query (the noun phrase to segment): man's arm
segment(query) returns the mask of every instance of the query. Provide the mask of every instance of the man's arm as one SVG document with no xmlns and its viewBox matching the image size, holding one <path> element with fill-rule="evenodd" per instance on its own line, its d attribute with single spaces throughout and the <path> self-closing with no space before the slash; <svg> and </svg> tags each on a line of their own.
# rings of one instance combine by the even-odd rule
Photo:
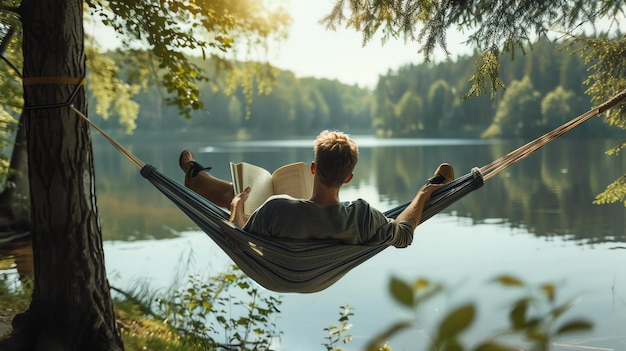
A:
<svg viewBox="0 0 626 351">
<path fill-rule="evenodd" d="M 406 222 L 412 226 L 413 230 L 419 225 L 424 207 L 426 203 L 430 198 L 433 192 L 443 186 L 440 184 L 426 184 L 419 190 L 414 198 L 404 211 L 400 213 L 396 219 L 398 221 L 402 221 Z"/>
<path fill-rule="evenodd" d="M 236 195 L 231 202 L 230 207 L 230 221 L 237 226 L 241 228 L 244 226 L 248 219 L 244 212 L 244 204 L 249 195 L 251 188 L 247 187 L 242 193 Z"/>
</svg>

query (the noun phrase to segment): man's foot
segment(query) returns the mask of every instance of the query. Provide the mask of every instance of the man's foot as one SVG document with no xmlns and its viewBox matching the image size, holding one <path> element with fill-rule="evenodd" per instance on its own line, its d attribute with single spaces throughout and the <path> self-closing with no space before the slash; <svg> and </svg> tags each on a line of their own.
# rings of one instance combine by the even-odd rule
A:
<svg viewBox="0 0 626 351">
<path fill-rule="evenodd" d="M 211 167 L 204 167 L 196 161 L 191 151 L 189 150 L 185 150 L 181 152 L 179 159 L 179 165 L 181 169 L 185 172 L 185 176 L 184 185 L 189 188 L 190 178 L 197 176 L 199 172 L 203 171 L 207 171 L 211 170 Z"/>
<path fill-rule="evenodd" d="M 427 180 L 427 184 L 446 184 L 450 182 L 454 179 L 454 172 L 453 168 L 450 164 L 446 163 L 441 163 L 432 177 Z"/>
</svg>

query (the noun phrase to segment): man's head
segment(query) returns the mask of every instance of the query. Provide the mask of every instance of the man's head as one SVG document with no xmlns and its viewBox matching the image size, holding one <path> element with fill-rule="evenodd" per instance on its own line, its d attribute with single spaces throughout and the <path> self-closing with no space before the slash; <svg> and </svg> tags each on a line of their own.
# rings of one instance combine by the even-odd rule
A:
<svg viewBox="0 0 626 351">
<path fill-rule="evenodd" d="M 331 187 L 338 187 L 350 180 L 358 160 L 358 148 L 355 142 L 347 135 L 341 132 L 335 131 L 326 131 L 320 133 L 316 139 L 314 148 L 315 154 L 315 171 L 319 180 L 323 185 Z"/>
</svg>

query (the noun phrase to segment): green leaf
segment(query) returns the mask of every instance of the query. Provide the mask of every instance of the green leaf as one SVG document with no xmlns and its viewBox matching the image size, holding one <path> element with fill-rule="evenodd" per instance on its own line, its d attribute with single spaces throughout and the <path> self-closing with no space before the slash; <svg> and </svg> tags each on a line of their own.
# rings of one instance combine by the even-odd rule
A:
<svg viewBox="0 0 626 351">
<path fill-rule="evenodd" d="M 536 328 L 532 328 L 528 330 L 527 329 L 526 336 L 528 339 L 536 341 L 542 344 L 544 344 L 547 342 L 548 338 L 544 331 L 540 329 Z"/>
<path fill-rule="evenodd" d="M 556 335 L 559 335 L 567 333 L 574 332 L 587 331 L 593 329 L 593 325 L 591 322 L 584 320 L 575 320 L 567 323 L 562 326 L 556 331 Z"/>
<path fill-rule="evenodd" d="M 476 351 L 511 351 L 516 350 L 512 347 L 511 347 L 499 344 L 493 341 L 488 341 L 481 344 L 473 350 Z"/>
<path fill-rule="evenodd" d="M 444 351 L 463 351 L 464 347 L 460 344 L 458 340 L 454 339 L 450 339 L 452 340 L 446 340 L 443 346 L 439 348 L 439 350 Z"/>
<path fill-rule="evenodd" d="M 519 279 L 515 277 L 508 275 L 502 275 L 502 276 L 495 278 L 494 281 L 506 286 L 524 286 L 525 284 Z"/>
<path fill-rule="evenodd" d="M 577 303 L 577 299 L 573 299 L 553 309 L 550 313 L 553 319 L 554 320 L 558 319 L 561 315 L 571 308 L 573 305 Z"/>
<path fill-rule="evenodd" d="M 414 284 L 413 289 L 417 292 L 418 292 L 429 287 L 430 286 L 430 282 L 426 279 L 422 278 L 418 279 L 414 282 Z"/>
<path fill-rule="evenodd" d="M 514 306 L 509 315 L 509 318 L 513 329 L 518 330 L 524 328 L 527 324 L 526 315 L 528 308 L 528 304 L 530 300 L 528 298 L 524 298 L 517 301 Z"/>
<path fill-rule="evenodd" d="M 458 334 L 470 326 L 474 320 L 475 316 L 475 308 L 471 303 L 458 308 L 447 315 L 441 323 L 439 327 L 439 339 L 443 340 L 455 338 Z"/>
<path fill-rule="evenodd" d="M 367 351 L 379 351 L 380 349 L 385 347 L 386 343 L 392 336 L 401 331 L 410 328 L 414 325 L 409 321 L 404 322 L 398 322 L 390 327 L 374 338 L 368 343 L 365 349 Z"/>
<path fill-rule="evenodd" d="M 414 301 L 414 296 L 413 291 L 410 286 L 410 285 L 405 282 L 394 277 L 391 280 L 390 285 L 390 289 L 391 293 L 395 300 L 404 305 L 408 307 L 413 307 Z"/>
<path fill-rule="evenodd" d="M 551 284 L 547 283 L 549 284 L 544 284 L 540 286 L 540 290 L 544 293 L 550 302 L 554 302 L 555 298 L 555 293 L 556 289 L 554 285 L 555 284 Z"/>
</svg>

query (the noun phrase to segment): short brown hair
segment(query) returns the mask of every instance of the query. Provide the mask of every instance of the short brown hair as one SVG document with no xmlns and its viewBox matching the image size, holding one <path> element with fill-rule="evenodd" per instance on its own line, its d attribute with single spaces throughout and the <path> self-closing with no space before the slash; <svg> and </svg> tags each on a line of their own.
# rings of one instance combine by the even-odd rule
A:
<svg viewBox="0 0 626 351">
<path fill-rule="evenodd" d="M 320 133 L 316 139 L 314 149 L 315 153 L 316 173 L 320 182 L 324 185 L 329 186 L 338 187 L 342 185 L 347 177 L 352 174 L 358 161 L 358 145 L 347 135 L 338 131 L 331 131 L 325 130 Z"/>
</svg>

